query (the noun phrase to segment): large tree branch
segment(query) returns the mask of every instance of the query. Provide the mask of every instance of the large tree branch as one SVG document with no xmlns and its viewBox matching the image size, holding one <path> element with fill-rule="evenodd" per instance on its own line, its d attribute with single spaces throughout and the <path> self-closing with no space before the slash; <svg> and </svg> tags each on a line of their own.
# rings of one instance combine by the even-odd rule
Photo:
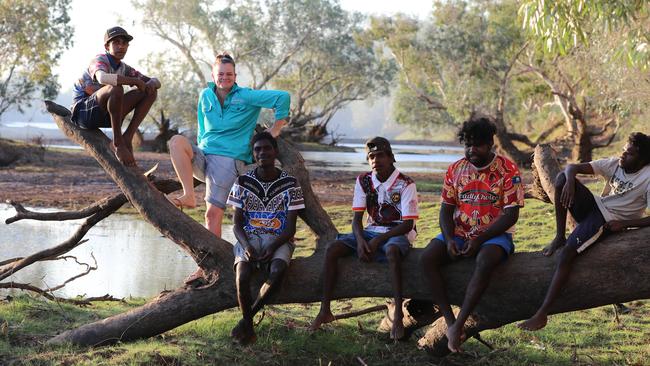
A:
<svg viewBox="0 0 650 366">
<path fill-rule="evenodd" d="M 650 298 L 650 282 L 641 280 L 650 276 L 650 266 L 645 265 L 650 259 L 650 227 L 608 237 L 584 253 L 575 263 L 571 278 L 550 313 L 567 312 L 621 302 Z M 140 308 L 63 333 L 52 339 L 52 343 L 70 342 L 81 345 L 95 345 L 120 340 L 125 341 L 153 336 L 200 317 L 236 306 L 234 280 L 204 290 L 180 289 L 168 294 Z M 532 316 L 541 303 L 555 268 L 555 259 L 542 256 L 540 252 L 516 253 L 508 261 L 495 270 L 489 286 L 474 312 L 482 319 L 481 329 L 494 328 Z M 393 297 L 390 274 L 384 264 L 364 264 L 353 258 L 345 258 L 339 261 L 338 281 L 334 291 L 334 299 L 361 297 Z M 322 254 L 293 260 L 278 293 L 271 299 L 271 303 L 301 303 L 321 301 L 321 269 L 324 258 Z M 475 263 L 473 259 L 455 262 L 443 269 L 450 302 L 460 306 Z M 419 271 L 418 261 L 422 249 L 413 249 L 402 263 L 404 283 L 404 298 L 429 299 L 428 287 Z M 634 245 L 634 251 L 629 250 L 629 245 Z M 619 263 L 627 263 L 623 268 Z"/>
</svg>

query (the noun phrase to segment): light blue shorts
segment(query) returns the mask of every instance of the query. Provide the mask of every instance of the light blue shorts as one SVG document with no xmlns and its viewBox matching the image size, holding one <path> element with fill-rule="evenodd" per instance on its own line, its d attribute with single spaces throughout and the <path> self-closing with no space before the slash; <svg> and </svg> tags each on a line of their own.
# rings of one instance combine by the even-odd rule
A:
<svg viewBox="0 0 650 366">
<path fill-rule="evenodd" d="M 375 254 L 375 260 L 383 263 L 387 262 L 386 251 L 388 247 L 393 245 L 398 247 L 403 258 L 407 254 L 411 246 L 411 244 L 406 236 L 407 235 L 398 235 L 390 238 L 381 244 Z M 337 234 L 336 240 L 343 242 L 348 247 L 352 249 L 356 252 L 357 248 L 357 241 L 354 233 L 350 233 L 346 234 Z M 363 232 L 363 236 L 366 241 L 370 241 L 373 238 L 382 234 L 380 233 L 364 230 Z"/>
<path fill-rule="evenodd" d="M 193 173 L 194 177 L 206 184 L 205 201 L 224 210 L 227 199 L 233 184 L 239 175 L 243 174 L 249 169 L 255 167 L 252 165 L 248 166 L 243 161 L 228 157 L 211 154 L 206 154 L 194 144 L 191 144 L 193 153 L 192 163 Z"/>
<path fill-rule="evenodd" d="M 514 253 L 515 250 L 512 238 L 512 234 L 508 233 L 505 233 L 498 236 L 489 239 L 481 245 L 481 248 L 490 245 L 496 245 L 500 247 L 504 250 L 505 256 L 506 258 L 510 255 Z M 454 236 L 454 240 L 456 244 L 456 247 L 459 251 L 463 249 L 466 243 L 465 239 L 458 236 Z M 444 243 L 445 243 L 444 237 L 441 233 L 434 238 Z"/>
</svg>

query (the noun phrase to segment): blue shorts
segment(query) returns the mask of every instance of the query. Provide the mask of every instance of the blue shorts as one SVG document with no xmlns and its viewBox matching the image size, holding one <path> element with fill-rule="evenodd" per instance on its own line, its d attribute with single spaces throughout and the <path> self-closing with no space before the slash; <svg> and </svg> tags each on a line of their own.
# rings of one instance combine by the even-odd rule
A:
<svg viewBox="0 0 650 366">
<path fill-rule="evenodd" d="M 374 259 L 378 262 L 387 263 L 386 251 L 389 246 L 397 246 L 402 257 L 406 256 L 411 246 L 411 244 L 405 234 L 389 238 L 379 246 Z M 352 249 L 356 252 L 357 248 L 357 241 L 355 236 L 352 232 L 347 234 L 337 234 L 336 240 L 343 242 L 348 247 Z M 364 230 L 363 235 L 364 239 L 368 241 L 380 235 L 380 233 Z"/>
<path fill-rule="evenodd" d="M 71 119 L 78 127 L 86 129 L 103 128 L 111 128 L 111 122 L 109 113 L 101 107 L 96 97 L 97 93 L 95 93 L 81 100 L 74 104 L 72 108 L 72 114 Z"/>
<path fill-rule="evenodd" d="M 490 245 L 496 245 L 502 248 L 505 254 L 505 258 L 514 253 L 515 250 L 512 238 L 512 234 L 508 233 L 505 233 L 489 239 L 481 245 L 481 248 Z M 466 243 L 465 239 L 458 236 L 454 236 L 454 240 L 456 244 L 456 247 L 459 251 L 463 249 Z M 435 239 L 445 243 L 444 235 L 441 233 L 435 237 Z"/>
</svg>

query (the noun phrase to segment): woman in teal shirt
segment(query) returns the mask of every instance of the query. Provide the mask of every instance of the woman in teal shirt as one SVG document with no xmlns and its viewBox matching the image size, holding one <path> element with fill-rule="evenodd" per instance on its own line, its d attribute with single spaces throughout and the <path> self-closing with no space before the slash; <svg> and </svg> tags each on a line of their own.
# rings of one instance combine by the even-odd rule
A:
<svg viewBox="0 0 650 366">
<path fill-rule="evenodd" d="M 288 123 L 290 103 L 289 92 L 276 90 L 257 90 L 237 86 L 236 81 L 235 62 L 229 54 L 218 55 L 212 70 L 213 81 L 200 93 L 197 109 L 197 120 L 198 124 L 197 145 L 193 145 L 187 138 L 181 135 L 174 136 L 169 143 L 170 153 L 172 162 L 183 188 L 183 195 L 170 199 L 178 207 L 196 207 L 196 202 L 193 186 L 193 176 L 206 183 L 206 194 L 205 199 L 207 207 L 205 215 L 206 227 L 217 236 L 221 237 L 221 225 L 228 194 L 237 176 L 245 172 L 245 165 L 253 163 L 250 142 L 262 107 L 275 110 L 275 121 L 269 131 L 274 137 L 278 136 L 282 127 Z"/>
</svg>

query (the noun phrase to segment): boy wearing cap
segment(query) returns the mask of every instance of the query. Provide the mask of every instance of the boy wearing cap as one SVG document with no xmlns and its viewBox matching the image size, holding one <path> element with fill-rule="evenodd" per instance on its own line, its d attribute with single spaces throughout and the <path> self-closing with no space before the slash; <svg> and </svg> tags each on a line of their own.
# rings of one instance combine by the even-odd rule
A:
<svg viewBox="0 0 650 366">
<path fill-rule="evenodd" d="M 337 274 L 337 259 L 355 253 L 364 262 L 389 262 L 395 303 L 393 325 L 390 334 L 391 339 L 398 340 L 404 337 L 402 302 L 401 261 L 408 252 L 416 235 L 415 222 L 418 218 L 418 208 L 416 186 L 412 179 L 398 171 L 393 164 L 395 161 L 390 144 L 385 138 L 375 137 L 366 142 L 367 159 L 373 171 L 359 175 L 355 186 L 352 208 L 354 212 L 352 223 L 352 233 L 339 235 L 328 247 L 324 264 L 323 295 L 319 314 L 310 326 L 310 330 L 316 330 L 324 323 L 333 322 L 335 318 L 330 309 L 330 304 Z M 365 211 L 368 211 L 367 227 L 363 228 L 362 219 Z"/>
<path fill-rule="evenodd" d="M 473 117 L 464 123 L 458 135 L 459 141 L 465 145 L 465 158 L 453 163 L 447 170 L 442 191 L 442 203 L 440 211 L 440 225 L 442 233 L 432 240 L 421 255 L 420 262 L 422 272 L 429 283 L 433 301 L 441 311 L 448 327 L 447 333 L 448 347 L 452 352 L 460 352 L 460 344 L 464 339 L 463 329 L 464 324 L 487 287 L 493 270 L 514 252 L 512 236 L 520 207 L 524 206 L 524 191 L 519 171 L 516 165 L 508 159 L 493 152 L 493 137 L 497 129 L 487 118 Z M 476 256 L 476 264 L 471 278 L 469 282 L 458 318 L 455 318 L 447 298 L 440 268 L 456 260 Z"/>
<path fill-rule="evenodd" d="M 129 47 L 129 42 L 134 38 L 121 27 L 114 27 L 107 30 L 104 36 L 104 42 L 105 52 L 94 57 L 80 79 L 75 83 L 73 91 L 74 95 L 71 120 L 78 126 L 87 129 L 103 127 L 111 127 L 113 132 L 113 142 L 112 147 L 118 160 L 127 166 L 136 166 L 133 155 L 132 140 L 139 125 L 144 119 L 157 96 L 157 90 L 161 85 L 157 79 L 147 77 L 122 61 Z M 128 127 L 123 134 L 121 129 L 124 118 L 130 111 L 135 111 Z M 124 93 L 122 85 L 134 86 L 137 88 Z"/>
</svg>

